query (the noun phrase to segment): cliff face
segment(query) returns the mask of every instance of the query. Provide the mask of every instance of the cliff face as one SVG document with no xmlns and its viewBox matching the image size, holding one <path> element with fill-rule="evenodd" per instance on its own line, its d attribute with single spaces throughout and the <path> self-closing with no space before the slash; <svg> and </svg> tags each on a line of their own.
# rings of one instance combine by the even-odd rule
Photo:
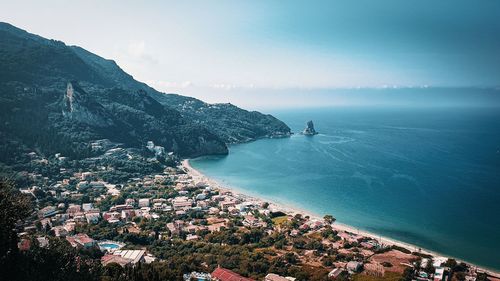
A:
<svg viewBox="0 0 500 281">
<path fill-rule="evenodd" d="M 314 135 L 318 134 L 315 129 L 314 126 L 313 121 L 311 120 L 306 123 L 306 127 L 303 131 L 302 134 L 307 135 Z"/>
<path fill-rule="evenodd" d="M 5 144 L 13 140 L 31 147 L 34 145 L 42 151 L 52 151 L 48 147 L 62 139 L 73 143 L 72 147 L 84 147 L 87 142 L 93 138 L 105 138 L 139 147 L 151 140 L 170 151 L 174 151 L 182 156 L 189 157 L 211 154 L 224 154 L 228 152 L 227 143 L 248 141 L 262 137 L 288 136 L 291 131 L 284 123 L 273 117 L 256 112 L 250 112 L 228 104 L 211 105 L 192 98 L 161 93 L 143 83 L 136 81 L 113 61 L 105 59 L 76 46 L 67 46 L 62 42 L 43 38 L 5 23 L 0 24 L 0 96 L 5 112 L 1 113 L 3 122 L 0 136 Z M 24 121 L 32 118 L 37 115 L 35 126 L 22 125 Z M 37 141 L 42 134 L 44 141 Z M 13 124 L 19 124 L 15 129 Z"/>
<path fill-rule="evenodd" d="M 142 146 L 150 140 L 164 147 L 169 151 L 173 151 L 181 155 L 194 157 L 209 154 L 227 154 L 227 147 L 223 141 L 201 126 L 188 122 L 176 111 L 162 105 L 141 90 L 132 93 L 116 88 L 103 91 L 97 99 L 89 95 L 75 82 L 69 82 L 61 102 L 62 115 L 58 126 L 60 132 L 67 135 L 71 138 L 79 133 L 71 126 L 76 123 L 87 125 L 87 130 L 100 137 L 111 139 L 133 146 Z"/>
<path fill-rule="evenodd" d="M 92 101 L 87 97 L 85 92 L 75 85 L 72 85 L 76 82 L 68 82 L 65 93 L 63 97 L 62 108 L 62 112 L 63 116 L 77 122 L 84 123 L 91 126 L 100 127 L 106 127 L 114 125 L 112 120 L 102 105 L 96 102 Z"/>
</svg>

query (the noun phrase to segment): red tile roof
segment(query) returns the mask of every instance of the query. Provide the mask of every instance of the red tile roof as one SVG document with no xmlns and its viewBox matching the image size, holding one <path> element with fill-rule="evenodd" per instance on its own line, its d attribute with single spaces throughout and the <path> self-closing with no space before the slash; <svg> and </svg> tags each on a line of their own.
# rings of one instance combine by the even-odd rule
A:
<svg viewBox="0 0 500 281">
<path fill-rule="evenodd" d="M 30 248 L 31 244 L 30 240 L 26 239 L 22 239 L 18 244 L 18 246 L 19 250 L 24 251 L 28 251 Z"/>
<path fill-rule="evenodd" d="M 73 237 L 66 237 L 66 240 L 70 243 L 72 247 L 77 247 L 78 245 L 78 243 L 77 243 L 75 238 Z"/>
<path fill-rule="evenodd" d="M 105 266 L 111 263 L 116 263 L 123 267 L 131 263 L 131 260 L 129 259 L 124 258 L 120 256 L 112 255 L 104 255 L 101 259 L 101 263 Z"/>
<path fill-rule="evenodd" d="M 249 278 L 243 277 L 236 273 L 230 270 L 218 267 L 214 271 L 211 275 L 213 277 L 221 281 L 254 281 L 254 280 Z"/>
</svg>

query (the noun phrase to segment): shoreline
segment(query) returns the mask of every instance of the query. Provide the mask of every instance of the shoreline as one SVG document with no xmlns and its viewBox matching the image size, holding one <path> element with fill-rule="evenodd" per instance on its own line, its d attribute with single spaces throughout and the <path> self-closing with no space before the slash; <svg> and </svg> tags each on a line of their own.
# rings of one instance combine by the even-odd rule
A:
<svg viewBox="0 0 500 281">
<path fill-rule="evenodd" d="M 269 203 L 269 209 L 282 212 L 291 215 L 300 214 L 304 216 L 309 216 L 311 219 L 316 220 L 323 221 L 323 217 L 319 214 L 301 208 L 290 206 L 284 206 L 284 204 L 271 200 L 253 195 L 245 192 L 236 187 L 225 185 L 216 180 L 205 175 L 190 165 L 190 159 L 183 159 L 180 164 L 192 178 L 207 183 L 215 189 L 222 191 L 229 191 L 235 196 L 247 199 L 247 200 L 261 203 L 265 202 Z M 433 256 L 435 258 L 452 258 L 459 262 L 464 262 L 495 277 L 500 277 L 500 271 L 497 271 L 479 266 L 473 263 L 449 256 L 411 244 L 373 233 L 345 224 L 335 221 L 332 225 L 333 230 L 347 232 L 371 238 L 378 241 L 381 245 L 402 247 L 411 251 Z"/>
</svg>

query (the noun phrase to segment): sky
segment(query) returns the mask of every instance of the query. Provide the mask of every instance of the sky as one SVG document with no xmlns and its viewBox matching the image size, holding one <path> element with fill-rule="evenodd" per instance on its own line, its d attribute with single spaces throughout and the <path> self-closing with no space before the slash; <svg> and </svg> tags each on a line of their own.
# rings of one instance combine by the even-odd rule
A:
<svg viewBox="0 0 500 281">
<path fill-rule="evenodd" d="M 280 102 L 277 98 L 286 91 L 295 103 L 305 102 L 304 93 L 309 93 L 314 99 L 316 93 L 331 89 L 347 88 L 424 87 L 500 87 L 500 1 L 494 0 L 465 1 L 461 0 L 421 0 L 417 1 L 379 0 L 280 1 L 276 0 L 228 1 L 130 1 L 126 0 L 54 1 L 0 0 L 0 21 L 4 21 L 41 36 L 62 41 L 69 45 L 77 45 L 106 58 L 115 60 L 127 73 L 163 92 L 174 92 L 193 96 L 212 102 L 232 102 L 236 104 L 256 106 L 263 102 Z M 338 97 L 332 94 L 332 103 L 338 102 Z M 292 94 L 301 92 L 301 99 Z"/>
</svg>

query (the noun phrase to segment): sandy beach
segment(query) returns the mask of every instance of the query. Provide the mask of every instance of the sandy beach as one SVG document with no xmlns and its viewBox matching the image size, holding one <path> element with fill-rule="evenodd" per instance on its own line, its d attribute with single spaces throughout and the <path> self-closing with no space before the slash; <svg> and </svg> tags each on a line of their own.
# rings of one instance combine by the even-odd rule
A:
<svg viewBox="0 0 500 281">
<path fill-rule="evenodd" d="M 300 214 L 304 216 L 309 216 L 311 219 L 316 220 L 323 221 L 323 216 L 309 211 L 292 206 L 285 206 L 282 204 L 263 198 L 258 198 L 252 195 L 247 194 L 236 188 L 224 185 L 217 181 L 206 176 L 191 166 L 188 159 L 182 160 L 182 165 L 191 177 L 195 180 L 207 183 L 213 188 L 223 191 L 229 191 L 240 198 L 244 198 L 248 201 L 261 202 L 265 202 L 269 203 L 269 209 L 282 212 L 291 215 Z M 340 231 L 348 232 L 364 236 L 370 237 L 377 240 L 382 244 L 387 245 L 394 245 L 406 248 L 410 250 L 432 255 L 436 257 L 443 256 L 435 252 L 421 248 L 417 246 L 402 242 L 365 231 L 360 230 L 357 228 L 347 225 L 341 223 L 335 222 L 333 228 Z"/>
<path fill-rule="evenodd" d="M 213 188 L 222 191 L 229 191 L 234 195 L 240 198 L 244 198 L 246 201 L 250 201 L 262 203 L 265 202 L 270 203 L 268 208 L 274 211 L 280 211 L 289 215 L 300 214 L 304 216 L 309 216 L 311 219 L 316 220 L 323 221 L 323 216 L 309 211 L 292 206 L 286 206 L 275 201 L 257 197 L 248 194 L 235 187 L 225 185 L 205 175 L 191 166 L 188 159 L 184 159 L 182 162 L 182 166 L 186 171 L 195 181 L 199 181 L 207 183 Z M 382 245 L 393 246 L 391 245 L 402 247 L 414 252 L 431 255 L 435 258 L 442 258 L 447 256 L 438 253 L 427 249 L 424 249 L 415 245 L 399 241 L 372 233 L 344 224 L 336 222 L 332 226 L 332 228 L 338 231 L 352 233 L 363 236 L 369 237 L 376 240 Z M 477 268 L 480 268 L 494 276 L 500 276 L 500 273 L 492 270 L 483 268 L 466 261 L 465 262 Z M 463 260 L 455 259 L 459 261 Z"/>
</svg>

